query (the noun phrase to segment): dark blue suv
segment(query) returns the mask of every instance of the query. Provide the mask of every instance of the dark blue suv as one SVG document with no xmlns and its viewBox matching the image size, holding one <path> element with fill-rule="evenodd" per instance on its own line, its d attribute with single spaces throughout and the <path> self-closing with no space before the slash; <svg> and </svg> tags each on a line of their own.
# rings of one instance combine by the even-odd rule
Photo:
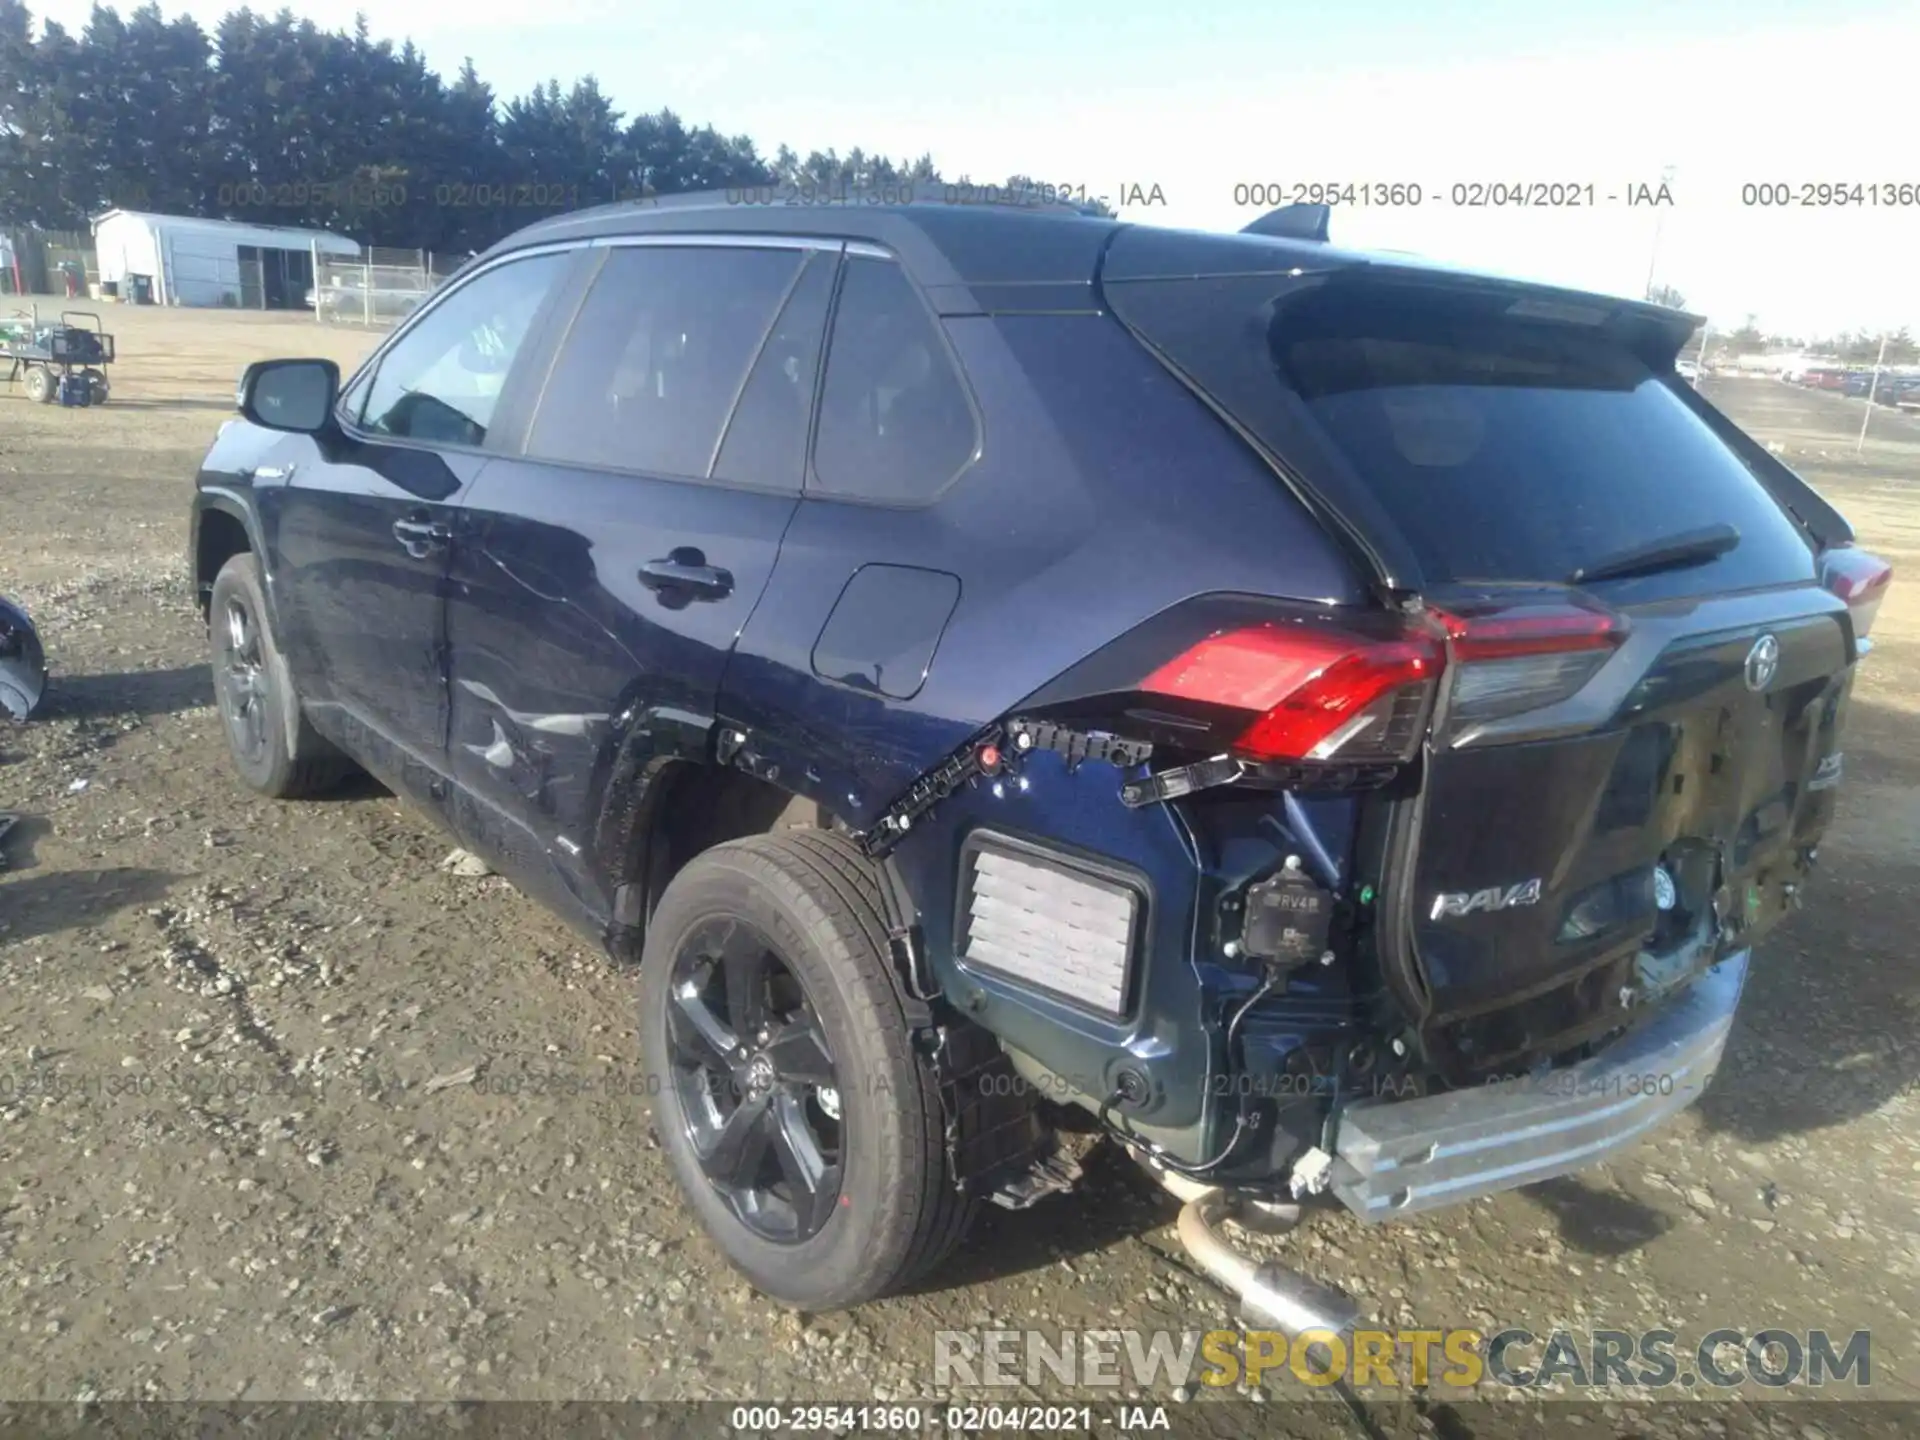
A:
<svg viewBox="0 0 1920 1440">
<path fill-rule="evenodd" d="M 807 1309 L 850 1304 L 911 1283 L 953 1247 L 979 1202 L 1021 1207 L 1080 1178 L 1072 1132 L 1104 1134 L 1185 1199 L 1182 1239 L 1269 1324 L 1342 1323 L 1341 1298 L 1236 1255 L 1222 1222 L 1287 1226 L 1312 1197 L 1385 1219 L 1559 1174 L 1609 1155 L 1696 1098 L 1718 1061 L 1754 941 L 1796 902 L 1841 779 L 1841 712 L 1890 570 L 1854 546 L 1844 519 L 1674 373 L 1693 318 L 1658 307 L 1334 249 L 1320 217 L 1278 214 L 1237 235 L 1152 229 L 1050 208 L 936 203 L 752 205 L 710 195 L 544 220 L 471 261 L 344 384 L 328 361 L 258 363 L 198 476 L 190 546 L 233 763 L 256 792 L 309 795 L 363 766 L 620 959 L 638 962 L 639 1029 L 665 1154 L 708 1231 L 754 1285 Z"/>
</svg>

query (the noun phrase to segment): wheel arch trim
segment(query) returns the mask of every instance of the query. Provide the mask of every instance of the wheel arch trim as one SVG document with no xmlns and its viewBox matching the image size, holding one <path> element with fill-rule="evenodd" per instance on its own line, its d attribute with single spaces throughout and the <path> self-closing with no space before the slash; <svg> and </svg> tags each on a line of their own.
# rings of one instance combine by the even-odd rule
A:
<svg viewBox="0 0 1920 1440">
<path fill-rule="evenodd" d="M 598 805 L 591 844 L 594 864 L 609 885 L 612 907 L 604 942 L 609 954 L 638 958 L 651 908 L 659 896 L 651 894 L 654 841 L 662 820 L 661 803 L 673 776 L 695 770 L 713 774 L 732 773 L 751 778 L 794 800 L 813 801 L 843 821 L 816 785 L 798 788 L 739 761 L 750 753 L 741 748 L 729 764 L 715 758 L 721 733 L 731 728 L 715 717 L 667 707 L 625 710 L 616 717 L 614 736 L 598 763 Z M 903 1003 L 916 1015 L 935 992 L 919 936 L 918 907 L 903 871 L 888 858 L 875 861 L 882 883 L 883 906 Z"/>
</svg>

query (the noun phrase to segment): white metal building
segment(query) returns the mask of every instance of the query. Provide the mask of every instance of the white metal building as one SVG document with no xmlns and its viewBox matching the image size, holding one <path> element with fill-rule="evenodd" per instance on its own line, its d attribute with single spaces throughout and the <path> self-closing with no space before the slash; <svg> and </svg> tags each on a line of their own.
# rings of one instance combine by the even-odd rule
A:
<svg viewBox="0 0 1920 1440">
<path fill-rule="evenodd" d="M 118 284 L 123 298 L 131 294 L 130 276 L 148 276 L 154 304 L 195 306 L 229 306 L 254 309 L 304 309 L 313 279 L 313 256 L 356 256 L 360 247 L 354 242 L 326 231 L 286 226 L 273 226 L 113 209 L 92 220 L 100 282 Z"/>
</svg>

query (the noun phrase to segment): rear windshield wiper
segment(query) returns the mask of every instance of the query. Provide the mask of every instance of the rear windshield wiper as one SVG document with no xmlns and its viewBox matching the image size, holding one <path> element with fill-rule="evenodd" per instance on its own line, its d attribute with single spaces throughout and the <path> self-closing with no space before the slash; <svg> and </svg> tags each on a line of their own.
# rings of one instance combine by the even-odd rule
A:
<svg viewBox="0 0 1920 1440">
<path fill-rule="evenodd" d="M 1732 524 L 1721 523 L 1625 549 L 1574 571 L 1567 582 L 1573 584 L 1643 575 L 1705 563 L 1728 553 L 1740 544 L 1740 532 Z"/>
</svg>

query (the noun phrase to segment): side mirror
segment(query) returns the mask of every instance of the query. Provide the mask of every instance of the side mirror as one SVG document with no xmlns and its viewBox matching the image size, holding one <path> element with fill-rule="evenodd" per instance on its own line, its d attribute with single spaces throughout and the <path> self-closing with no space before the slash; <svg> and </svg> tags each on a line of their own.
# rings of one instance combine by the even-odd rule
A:
<svg viewBox="0 0 1920 1440">
<path fill-rule="evenodd" d="M 339 366 L 325 359 L 286 359 L 255 362 L 244 373 L 237 393 L 241 415 L 252 423 L 274 430 L 311 434 L 321 432 L 330 426 L 340 384 Z"/>
</svg>

